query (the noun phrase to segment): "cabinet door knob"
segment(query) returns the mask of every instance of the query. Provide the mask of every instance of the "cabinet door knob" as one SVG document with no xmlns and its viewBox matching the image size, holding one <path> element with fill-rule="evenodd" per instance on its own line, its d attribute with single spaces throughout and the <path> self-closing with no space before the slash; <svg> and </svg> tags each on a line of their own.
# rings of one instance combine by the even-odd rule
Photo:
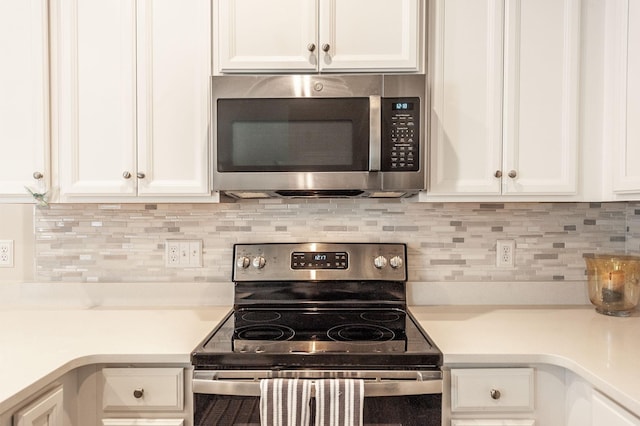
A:
<svg viewBox="0 0 640 426">
<path fill-rule="evenodd" d="M 317 46 L 313 43 L 309 43 L 307 46 L 308 51 L 311 52 L 315 51 L 316 47 Z"/>
<path fill-rule="evenodd" d="M 41 172 L 37 171 L 35 172 L 34 172 L 32 176 L 33 176 L 34 179 L 39 180 L 43 178 L 43 174 Z"/>
<path fill-rule="evenodd" d="M 514 178 L 517 177 L 517 172 L 515 170 L 511 170 L 508 174 L 508 175 L 510 178 Z"/>
<path fill-rule="evenodd" d="M 494 174 L 494 177 L 499 178 L 503 177 L 502 176 L 502 172 L 501 170 L 497 170 Z"/>
<path fill-rule="evenodd" d="M 122 175 L 123 177 L 123 178 L 127 179 L 131 178 L 131 173 L 129 171 L 125 171 L 125 173 L 124 171 Z"/>
<path fill-rule="evenodd" d="M 501 395 L 501 393 L 499 390 L 495 389 L 491 389 L 490 394 L 490 395 L 493 400 L 497 400 L 500 399 Z"/>
<path fill-rule="evenodd" d="M 137 178 L 142 179 L 144 179 L 145 178 L 145 174 L 141 172 L 138 172 L 137 174 Z"/>
<path fill-rule="evenodd" d="M 138 388 L 134 390 L 133 393 L 134 398 L 139 399 L 143 397 L 144 393 L 144 389 L 142 388 Z"/>
<path fill-rule="evenodd" d="M 330 45 L 325 43 L 325 44 L 322 45 L 322 50 L 325 52 L 329 52 L 330 48 Z"/>
</svg>

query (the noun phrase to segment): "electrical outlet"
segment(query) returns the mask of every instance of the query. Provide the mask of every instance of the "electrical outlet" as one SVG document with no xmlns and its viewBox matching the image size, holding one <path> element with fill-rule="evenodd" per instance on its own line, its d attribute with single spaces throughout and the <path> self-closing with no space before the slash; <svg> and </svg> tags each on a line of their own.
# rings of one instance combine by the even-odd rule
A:
<svg viewBox="0 0 640 426">
<path fill-rule="evenodd" d="M 166 266 L 171 267 L 175 267 L 179 266 L 180 262 L 179 253 L 179 241 L 165 241 L 165 250 Z"/>
<path fill-rule="evenodd" d="M 165 240 L 165 266 L 182 268 L 187 267 L 202 267 L 202 240 Z"/>
<path fill-rule="evenodd" d="M 14 267 L 14 240 L 0 240 L 0 267 L 6 268 L 10 268 Z"/>
<path fill-rule="evenodd" d="M 496 249 L 496 266 L 500 268 L 513 268 L 515 265 L 515 240 L 497 240 Z"/>
</svg>

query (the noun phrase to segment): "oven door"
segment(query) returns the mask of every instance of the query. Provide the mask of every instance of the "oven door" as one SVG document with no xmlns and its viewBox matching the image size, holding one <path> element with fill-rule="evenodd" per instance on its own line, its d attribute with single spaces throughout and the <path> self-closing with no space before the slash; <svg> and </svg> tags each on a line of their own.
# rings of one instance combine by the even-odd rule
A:
<svg viewBox="0 0 640 426">
<path fill-rule="evenodd" d="M 363 409 L 364 425 L 407 426 L 441 426 L 442 413 L 442 375 L 440 371 L 362 371 L 349 373 L 348 377 L 364 379 L 365 396 Z M 260 425 L 260 379 L 276 377 L 276 373 L 269 371 L 195 371 L 193 383 L 194 401 L 194 426 L 205 426 L 218 425 L 223 426 Z M 297 377 L 311 380 L 315 378 L 344 376 L 344 372 L 298 371 L 294 372 L 278 372 L 277 377 Z"/>
</svg>

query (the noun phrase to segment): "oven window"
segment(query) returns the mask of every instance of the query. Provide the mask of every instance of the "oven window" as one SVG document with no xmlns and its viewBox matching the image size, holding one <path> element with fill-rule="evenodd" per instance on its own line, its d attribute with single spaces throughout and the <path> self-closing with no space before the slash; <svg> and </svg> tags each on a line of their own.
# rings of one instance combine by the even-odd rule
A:
<svg viewBox="0 0 640 426">
<path fill-rule="evenodd" d="M 250 172 L 281 171 L 285 172 L 362 171 L 368 169 L 369 146 L 369 98 L 297 98 L 293 99 L 223 99 L 218 101 L 217 140 L 218 172 Z"/>
<path fill-rule="evenodd" d="M 442 395 L 438 394 L 430 395 L 393 396 L 383 397 L 369 397 L 364 399 L 364 426 L 441 426 Z M 259 397 L 194 394 L 195 413 L 194 420 L 194 426 L 260 426 Z M 311 426 L 314 424 L 313 405 L 312 406 Z"/>
</svg>

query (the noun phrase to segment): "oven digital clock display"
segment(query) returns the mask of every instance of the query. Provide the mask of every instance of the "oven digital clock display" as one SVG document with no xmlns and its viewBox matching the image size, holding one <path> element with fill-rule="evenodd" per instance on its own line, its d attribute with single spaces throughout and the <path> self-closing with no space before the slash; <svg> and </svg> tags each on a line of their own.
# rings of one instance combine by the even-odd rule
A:
<svg viewBox="0 0 640 426">
<path fill-rule="evenodd" d="M 310 269 L 348 269 L 348 254 L 345 252 L 293 252 L 291 256 L 291 268 L 295 270 L 301 269 L 305 270 Z"/>
</svg>

